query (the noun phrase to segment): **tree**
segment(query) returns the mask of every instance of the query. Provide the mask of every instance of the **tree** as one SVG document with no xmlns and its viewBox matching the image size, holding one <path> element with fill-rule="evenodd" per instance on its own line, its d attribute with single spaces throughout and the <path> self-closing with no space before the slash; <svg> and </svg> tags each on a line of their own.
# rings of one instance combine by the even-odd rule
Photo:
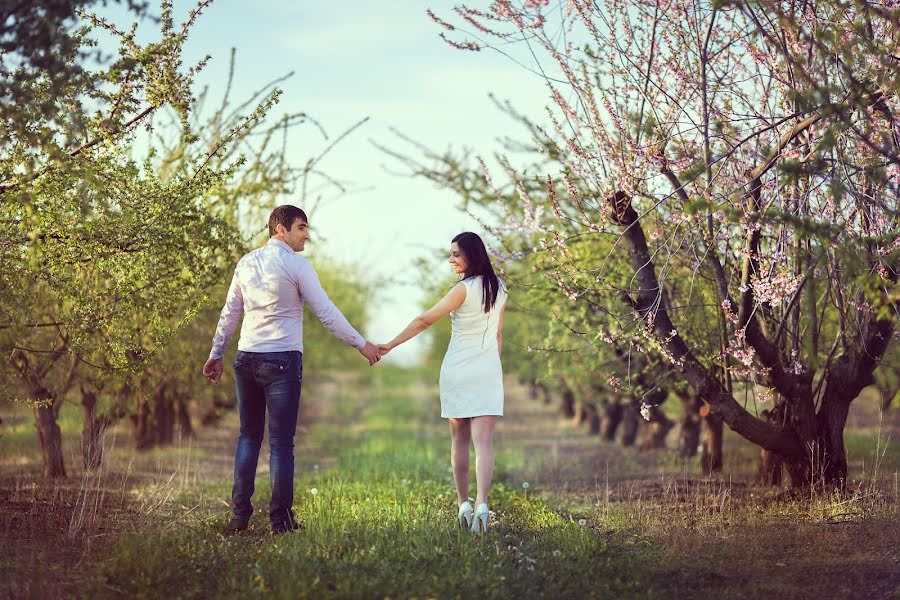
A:
<svg viewBox="0 0 900 600">
<path fill-rule="evenodd" d="M 499 0 L 487 12 L 460 6 L 456 14 L 473 28 L 478 41 L 450 39 L 454 45 L 468 50 L 519 40 L 544 61 L 535 68 L 545 78 L 552 100 L 548 128 L 538 130 L 535 143 L 558 169 L 546 179 L 545 196 L 554 209 L 544 240 L 558 267 L 550 275 L 572 302 L 586 303 L 595 291 L 620 298 L 632 309 L 631 334 L 667 359 L 674 374 L 689 383 L 712 416 L 783 461 L 795 485 L 844 484 L 848 473 L 842 432 L 850 403 L 867 384 L 895 334 L 900 246 L 898 223 L 900 172 L 900 63 L 895 54 L 900 32 L 898 11 L 875 3 L 740 1 L 712 4 L 676 0 L 570 1 L 554 23 L 545 0 L 528 0 L 519 6 Z M 595 256 L 589 267 L 573 259 L 569 249 L 576 239 L 616 235 L 610 254 Z M 734 398 L 735 383 L 765 385 L 771 409 L 754 413 Z M 691 336 L 690 322 L 707 324 L 709 338 Z M 518 222 L 535 221 L 527 209 Z M 447 30 L 456 26 L 434 17 Z"/>
<path fill-rule="evenodd" d="M 111 369 L 130 369 L 162 346 L 196 309 L 201 293 L 221 277 L 221 266 L 209 257 L 234 253 L 238 239 L 233 227 L 205 209 L 209 197 L 235 171 L 235 162 L 213 169 L 209 160 L 225 146 L 192 160 L 188 168 L 168 178 L 153 168 L 152 158 L 140 163 L 131 158 L 129 147 L 135 126 L 148 124 L 148 117 L 166 105 L 186 120 L 193 99 L 190 91 L 194 74 L 205 62 L 183 70 L 180 51 L 192 24 L 209 2 L 200 2 L 180 28 L 175 26 L 170 2 L 163 2 L 160 40 L 139 46 L 133 36 L 95 14 L 79 13 L 83 20 L 118 37 L 121 44 L 116 61 L 92 72 L 81 68 L 63 97 L 49 99 L 83 115 L 85 142 L 73 143 L 56 123 L 54 114 L 42 114 L 39 104 L 19 107 L 21 118 L 39 130 L 38 143 L 11 135 L 3 139 L 0 209 L 0 310 L 7 374 L 16 376 L 35 403 L 36 425 L 44 456 L 44 472 L 48 477 L 65 476 L 56 416 L 63 396 L 74 383 L 76 370 L 83 365 Z M 55 73 L 38 73 L 22 85 L 38 97 L 55 89 L 50 80 Z M 270 96 L 241 126 L 260 119 L 276 98 Z M 89 29 L 72 34 L 84 48 L 90 47 Z M 187 128 L 184 139 L 193 139 Z"/>
</svg>

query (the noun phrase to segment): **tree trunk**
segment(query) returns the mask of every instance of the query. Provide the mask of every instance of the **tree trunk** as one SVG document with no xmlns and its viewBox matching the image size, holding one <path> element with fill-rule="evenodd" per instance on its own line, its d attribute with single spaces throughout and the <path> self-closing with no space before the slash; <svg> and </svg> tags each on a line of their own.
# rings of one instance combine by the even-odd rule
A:
<svg viewBox="0 0 900 600">
<path fill-rule="evenodd" d="M 536 381 L 533 379 L 529 379 L 527 383 L 529 391 L 529 398 L 532 400 L 537 400 L 539 396 L 539 390 Z"/>
<path fill-rule="evenodd" d="M 134 448 L 138 450 L 144 450 L 152 447 L 155 443 L 155 436 L 151 426 L 151 410 L 149 404 L 143 396 L 138 398 L 138 404 L 136 412 L 130 415 L 131 425 L 131 437 Z"/>
<path fill-rule="evenodd" d="M 176 415 L 180 434 L 182 438 L 187 438 L 194 437 L 194 431 L 189 413 L 187 400 L 180 395 L 176 401 L 177 409 Z"/>
<path fill-rule="evenodd" d="M 783 472 L 784 460 L 779 454 L 769 451 L 764 448 L 760 448 L 759 469 L 759 478 L 763 485 L 780 486 L 783 478 Z M 780 415 L 783 411 L 779 411 L 777 406 L 772 410 L 765 410 L 760 413 L 760 418 L 774 424 L 783 419 Z"/>
<path fill-rule="evenodd" d="M 153 410 L 155 419 L 156 439 L 158 445 L 169 445 L 173 443 L 176 417 L 174 403 L 166 383 L 161 383 L 154 389 Z"/>
<path fill-rule="evenodd" d="M 779 487 L 781 485 L 783 477 L 783 460 L 777 453 L 771 452 L 763 448 L 760 448 L 759 478 L 763 485 L 767 485 Z"/>
<path fill-rule="evenodd" d="M 700 438 L 702 426 L 702 418 L 699 413 L 702 402 L 695 396 L 684 394 L 678 394 L 683 406 L 683 415 L 681 423 L 681 443 L 680 456 L 684 458 L 689 458 L 696 455 L 700 444 Z"/>
<path fill-rule="evenodd" d="M 96 412 L 97 398 L 95 393 L 82 387 L 81 390 L 82 422 L 81 446 L 84 470 L 91 470 L 99 468 L 102 464 L 103 452 L 103 437 L 107 424 L 106 419 L 98 419 Z"/>
<path fill-rule="evenodd" d="M 539 384 L 539 388 L 541 392 L 544 405 L 549 405 L 552 401 L 550 390 L 547 386 L 543 384 Z"/>
<path fill-rule="evenodd" d="M 645 424 L 644 431 L 644 438 L 640 445 L 640 450 L 645 450 L 665 448 L 666 444 L 666 438 L 670 430 L 675 426 L 675 422 L 668 418 L 658 406 L 652 406 L 650 414 L 650 420 Z"/>
<path fill-rule="evenodd" d="M 639 425 L 641 418 L 638 407 L 634 401 L 628 401 L 623 407 L 623 412 L 622 425 L 623 431 L 621 439 L 621 445 L 628 447 L 634 445 L 638 432 Z"/>
<path fill-rule="evenodd" d="M 225 411 L 234 411 L 237 405 L 236 399 L 232 398 L 227 398 L 223 399 L 217 396 L 213 398 L 212 407 L 204 411 L 200 418 L 202 426 L 207 427 L 214 425 L 220 421 Z"/>
<path fill-rule="evenodd" d="M 577 425 L 583 425 L 587 420 L 588 413 L 587 412 L 587 408 L 584 402 L 580 402 L 576 405 L 574 418 Z"/>
<path fill-rule="evenodd" d="M 610 399 L 606 405 L 600 425 L 600 437 L 608 442 L 614 440 L 616 432 L 623 416 L 623 408 L 620 402 L 616 399 Z"/>
<path fill-rule="evenodd" d="M 876 386 L 880 394 L 880 408 L 882 412 L 887 411 L 891 406 L 895 398 L 900 397 L 900 387 L 894 387 L 894 388 L 882 386 Z"/>
<path fill-rule="evenodd" d="M 597 435 L 600 428 L 600 418 L 595 404 L 590 402 L 583 403 L 583 404 L 586 415 L 586 419 L 588 426 L 588 435 Z"/>
<path fill-rule="evenodd" d="M 654 333 L 674 362 L 679 365 L 682 375 L 714 414 L 707 415 L 701 461 L 705 472 L 721 467 L 721 420 L 726 420 L 732 430 L 755 444 L 781 455 L 795 486 L 804 486 L 815 480 L 820 469 L 824 484 L 846 485 L 847 465 L 842 436 L 849 405 L 864 387 L 874 382 L 873 373 L 883 357 L 894 334 L 896 316 L 893 312 L 860 314 L 852 333 L 841 323 L 840 336 L 843 352 L 826 367 L 823 377 L 826 382 L 818 415 L 815 411 L 813 383 L 816 369 L 787 367 L 777 342 L 770 340 L 757 313 L 750 280 L 758 268 L 761 228 L 748 228 L 741 276 L 742 294 L 737 304 L 729 297 L 727 276 L 715 251 L 706 253 L 722 298 L 738 308 L 737 326 L 743 329 L 748 342 L 766 373 L 767 385 L 786 398 L 790 411 L 781 425 L 776 427 L 754 416 L 736 401 L 729 387 L 695 356 L 684 338 L 677 333 L 668 312 L 664 289 L 659 282 L 646 237 L 630 196 L 621 189 L 605 198 L 611 209 L 611 220 L 621 227 L 635 275 L 637 296 L 624 291 L 622 298 L 642 320 L 651 321 Z M 879 284 L 879 300 L 888 304 L 893 300 L 888 291 L 898 280 L 900 262 L 894 258 L 887 265 L 883 259 L 870 256 L 872 268 L 878 267 L 887 285 Z M 774 164 L 768 159 L 748 173 L 750 213 L 760 213 L 761 176 Z M 671 169 L 663 172 L 686 201 L 687 194 Z M 803 121 L 803 128 L 813 124 L 818 115 Z M 890 113 L 883 105 L 873 104 L 873 108 Z"/>
<path fill-rule="evenodd" d="M 563 391 L 560 402 L 560 412 L 567 418 L 573 418 L 575 415 L 575 401 L 574 394 L 571 389 L 566 388 Z"/>
<path fill-rule="evenodd" d="M 35 406 L 34 410 L 38 439 L 41 449 L 43 461 L 43 473 L 45 478 L 66 478 L 61 432 L 57 422 L 57 416 L 54 407 L 57 400 L 53 400 L 53 404 Z M 50 394 L 45 389 L 43 397 L 35 395 L 35 399 L 44 400 L 50 400 Z"/>
<path fill-rule="evenodd" d="M 132 439 L 135 448 L 141 450 L 147 449 L 157 445 L 171 444 L 174 440 L 174 434 L 176 419 L 176 413 L 174 403 L 168 391 L 168 381 L 162 381 L 154 387 L 150 401 L 143 397 L 139 399 L 137 412 L 131 415 L 132 427 Z"/>
<path fill-rule="evenodd" d="M 703 474 L 708 475 L 722 470 L 723 418 L 717 414 L 708 414 L 703 417 L 704 425 L 702 437 L 700 462 Z"/>
<path fill-rule="evenodd" d="M 843 436 L 849 409 L 851 398 L 843 398 L 840 394 L 836 394 L 831 397 L 825 394 L 819 414 L 820 429 L 819 438 L 814 446 L 821 445 L 822 451 L 818 456 L 814 453 L 815 460 L 812 465 L 813 482 L 820 481 L 824 484 L 835 485 L 842 488 L 847 484 L 848 468 Z"/>
</svg>

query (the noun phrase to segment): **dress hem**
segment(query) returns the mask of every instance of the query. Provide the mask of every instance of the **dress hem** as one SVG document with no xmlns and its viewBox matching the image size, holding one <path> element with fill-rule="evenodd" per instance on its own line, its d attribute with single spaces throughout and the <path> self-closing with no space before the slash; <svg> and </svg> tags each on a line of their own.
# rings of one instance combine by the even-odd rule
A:
<svg viewBox="0 0 900 600">
<path fill-rule="evenodd" d="M 503 413 L 491 412 L 482 412 L 477 414 L 455 415 L 446 415 L 442 414 L 441 417 L 446 419 L 451 418 L 471 418 L 483 416 L 491 416 L 504 417 Z"/>
</svg>

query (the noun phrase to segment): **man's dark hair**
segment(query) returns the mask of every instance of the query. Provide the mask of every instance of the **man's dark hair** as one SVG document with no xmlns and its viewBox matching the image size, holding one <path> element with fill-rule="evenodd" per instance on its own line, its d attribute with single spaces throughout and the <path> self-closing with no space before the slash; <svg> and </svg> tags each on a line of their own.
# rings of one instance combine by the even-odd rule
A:
<svg viewBox="0 0 900 600">
<path fill-rule="evenodd" d="M 290 230 L 295 222 L 299 219 L 308 224 L 308 220 L 307 216 L 303 210 L 293 205 L 280 205 L 274 209 L 270 215 L 268 222 L 268 227 L 270 238 L 276 234 L 275 228 L 279 224 L 283 225 L 286 229 Z"/>
</svg>

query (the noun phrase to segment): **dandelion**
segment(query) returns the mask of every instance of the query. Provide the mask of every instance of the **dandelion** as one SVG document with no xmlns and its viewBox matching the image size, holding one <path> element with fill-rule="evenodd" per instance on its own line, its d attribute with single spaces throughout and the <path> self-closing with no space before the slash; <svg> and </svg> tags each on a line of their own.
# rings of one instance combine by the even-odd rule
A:
<svg viewBox="0 0 900 600">
<path fill-rule="evenodd" d="M 530 485 L 529 482 L 526 481 L 522 483 L 522 488 L 526 490 L 529 489 Z"/>
<path fill-rule="evenodd" d="M 313 494 L 311 495 L 316 496 L 318 493 L 317 487 L 316 489 L 315 487 L 310 489 L 310 494 Z"/>
<path fill-rule="evenodd" d="M 560 550 L 557 549 L 553 551 L 552 554 L 554 557 L 558 557 L 562 555 L 561 554 Z"/>
<path fill-rule="evenodd" d="M 577 521 L 578 525 L 584 527 L 587 525 L 587 520 L 582 518 Z"/>
</svg>

